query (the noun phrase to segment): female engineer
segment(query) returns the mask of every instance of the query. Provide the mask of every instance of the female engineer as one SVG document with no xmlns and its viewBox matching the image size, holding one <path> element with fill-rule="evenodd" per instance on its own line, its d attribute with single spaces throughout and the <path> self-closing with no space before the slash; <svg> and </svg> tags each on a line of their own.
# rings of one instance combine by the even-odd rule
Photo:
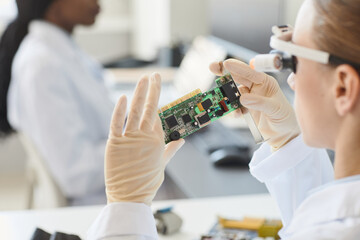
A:
<svg viewBox="0 0 360 240">
<path fill-rule="evenodd" d="M 103 164 L 103 158 L 113 106 L 103 82 L 103 68 L 78 47 L 71 35 L 76 25 L 92 25 L 100 9 L 97 0 L 17 0 L 18 16 L 8 27 L 2 36 L 0 48 L 0 135 L 10 134 L 14 129 L 21 132 L 32 140 L 45 161 L 52 176 L 71 205 L 106 203 Z"/>
<path fill-rule="evenodd" d="M 288 49 L 288 53 L 293 55 L 293 72 L 287 81 L 295 93 L 295 113 L 283 95 L 275 79 L 265 74 L 254 71 L 248 66 L 236 60 L 229 60 L 211 65 L 212 71 L 221 75 L 224 67 L 240 85 L 242 104 L 251 110 L 263 135 L 269 140 L 255 153 L 250 165 L 250 171 L 257 178 L 266 184 L 271 194 L 278 203 L 284 225 L 279 235 L 284 239 L 360 239 L 360 60 L 360 5 L 358 0 L 305 0 L 298 14 L 293 34 L 280 39 Z M 166 164 L 179 147 L 183 144 L 183 140 L 172 142 L 165 147 L 160 122 L 156 112 L 160 88 L 160 77 L 156 74 L 151 77 L 150 83 L 145 77 L 138 84 L 126 126 L 123 132 L 126 101 L 125 97 L 121 97 L 115 109 L 106 150 L 105 165 L 105 178 L 108 203 L 90 229 L 88 237 L 92 239 L 157 239 L 155 224 L 149 206 L 162 180 Z M 323 147 L 336 150 L 334 169 Z"/>
</svg>

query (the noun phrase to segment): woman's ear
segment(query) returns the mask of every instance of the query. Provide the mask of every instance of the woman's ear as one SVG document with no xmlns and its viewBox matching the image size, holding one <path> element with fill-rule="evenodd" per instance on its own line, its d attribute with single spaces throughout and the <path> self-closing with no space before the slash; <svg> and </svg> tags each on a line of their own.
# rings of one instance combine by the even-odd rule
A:
<svg viewBox="0 0 360 240">
<path fill-rule="evenodd" d="M 359 73 L 351 66 L 346 64 L 342 64 L 336 68 L 335 73 L 335 106 L 336 110 L 340 116 L 343 116 L 352 110 L 358 101 L 360 96 L 360 80 Z"/>
</svg>

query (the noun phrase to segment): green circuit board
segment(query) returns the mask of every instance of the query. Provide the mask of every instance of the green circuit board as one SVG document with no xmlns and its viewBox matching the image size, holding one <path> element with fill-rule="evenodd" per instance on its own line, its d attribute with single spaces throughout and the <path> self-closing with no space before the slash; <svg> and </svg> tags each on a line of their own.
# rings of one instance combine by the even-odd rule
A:
<svg viewBox="0 0 360 240">
<path fill-rule="evenodd" d="M 217 87 L 203 93 L 198 89 L 161 108 L 159 111 L 159 115 L 161 119 L 162 125 L 165 135 L 165 143 L 184 138 L 209 124 L 241 107 L 241 104 L 239 100 L 240 94 L 237 87 L 230 74 L 228 74 L 215 80 Z"/>
</svg>

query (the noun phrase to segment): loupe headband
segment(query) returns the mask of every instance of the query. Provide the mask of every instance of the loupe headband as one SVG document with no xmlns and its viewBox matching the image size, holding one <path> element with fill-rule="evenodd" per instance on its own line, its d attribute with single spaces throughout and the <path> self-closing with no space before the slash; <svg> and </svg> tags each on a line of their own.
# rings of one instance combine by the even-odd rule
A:
<svg viewBox="0 0 360 240">
<path fill-rule="evenodd" d="M 326 52 L 305 47 L 297 45 L 291 42 L 292 35 L 293 31 L 292 27 L 288 25 L 281 26 L 273 26 L 272 31 L 274 35 L 271 38 L 270 42 L 270 46 L 274 49 L 288 53 L 295 56 L 304 58 L 315 61 L 320 63 L 327 64 L 329 63 L 330 54 Z"/>
<path fill-rule="evenodd" d="M 355 63 L 351 61 L 341 58 L 324 51 L 309 48 L 297 45 L 291 42 L 292 34 L 294 29 L 289 25 L 284 25 L 280 26 L 273 26 L 272 31 L 274 35 L 271 37 L 270 44 L 271 47 L 276 50 L 286 52 L 292 55 L 315 61 L 324 64 L 333 64 L 337 65 L 342 64 L 348 64 L 352 66 L 359 71 L 360 67 L 360 64 Z"/>
</svg>

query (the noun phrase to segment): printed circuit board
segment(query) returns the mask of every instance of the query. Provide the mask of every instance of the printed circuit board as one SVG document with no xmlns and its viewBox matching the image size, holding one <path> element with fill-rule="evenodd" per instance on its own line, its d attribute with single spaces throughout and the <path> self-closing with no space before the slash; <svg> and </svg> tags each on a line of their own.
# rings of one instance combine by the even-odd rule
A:
<svg viewBox="0 0 360 240">
<path fill-rule="evenodd" d="M 184 138 L 189 135 L 206 126 L 210 123 L 224 116 L 241 107 L 241 104 L 239 100 L 240 94 L 237 87 L 230 74 L 228 74 L 215 80 L 217 87 L 203 93 L 198 89 L 161 108 L 159 111 L 159 115 L 161 119 L 164 132 L 165 132 L 165 143 Z"/>
</svg>

